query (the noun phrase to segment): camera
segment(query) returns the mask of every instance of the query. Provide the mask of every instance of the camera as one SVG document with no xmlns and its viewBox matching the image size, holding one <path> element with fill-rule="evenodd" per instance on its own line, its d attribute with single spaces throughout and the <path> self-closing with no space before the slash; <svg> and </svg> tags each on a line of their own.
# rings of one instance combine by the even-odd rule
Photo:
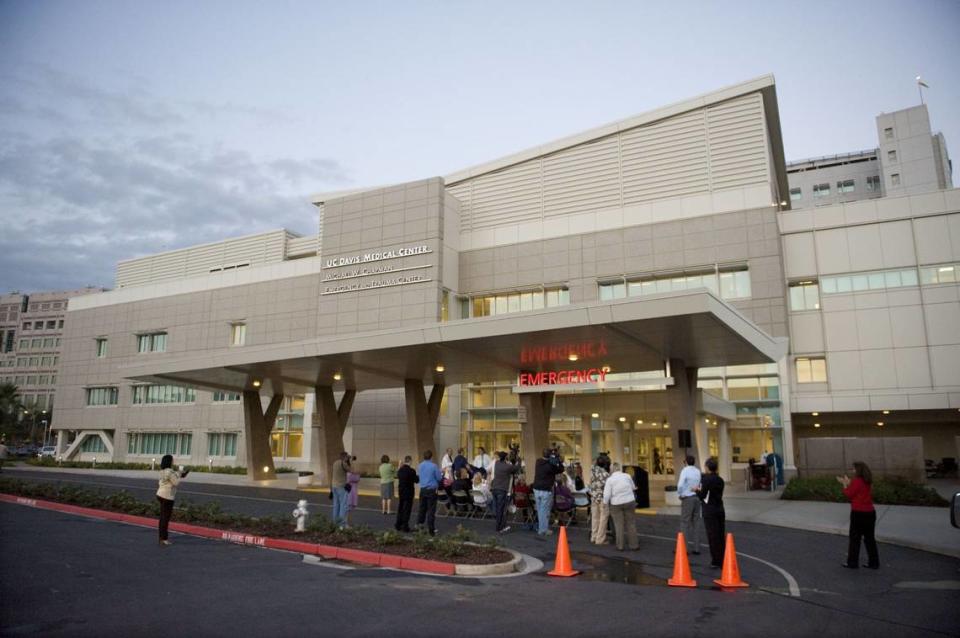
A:
<svg viewBox="0 0 960 638">
<path fill-rule="evenodd" d="M 521 459 L 519 451 L 520 449 L 519 443 L 510 443 L 509 448 L 508 459 L 511 464 L 515 464 L 519 463 Z"/>
</svg>

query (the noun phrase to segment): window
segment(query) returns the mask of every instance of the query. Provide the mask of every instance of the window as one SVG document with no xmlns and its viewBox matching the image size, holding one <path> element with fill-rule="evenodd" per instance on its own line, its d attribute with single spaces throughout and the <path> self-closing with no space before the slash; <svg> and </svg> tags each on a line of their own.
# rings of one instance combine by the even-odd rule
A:
<svg viewBox="0 0 960 638">
<path fill-rule="evenodd" d="M 208 456 L 213 457 L 236 457 L 237 441 L 238 435 L 235 433 L 208 433 Z"/>
<path fill-rule="evenodd" d="M 830 196 L 831 192 L 831 188 L 829 183 L 821 183 L 813 186 L 813 196 L 816 198 L 821 198 Z"/>
<path fill-rule="evenodd" d="M 837 187 L 838 193 L 850 193 L 855 191 L 855 180 L 852 179 L 837 181 Z"/>
<path fill-rule="evenodd" d="M 921 283 L 926 284 L 952 283 L 960 281 L 960 264 L 945 264 L 937 266 L 922 267 L 920 271 L 920 279 Z"/>
<path fill-rule="evenodd" d="M 819 293 L 819 284 L 815 281 L 802 281 L 789 284 L 789 291 L 790 307 L 793 311 L 816 310 L 820 310 Z"/>
<path fill-rule="evenodd" d="M 749 272 L 746 270 L 739 270 L 732 272 L 722 272 L 719 274 L 720 280 L 720 296 L 724 299 L 736 299 L 747 298 L 751 296 L 751 288 Z"/>
<path fill-rule="evenodd" d="M 626 297 L 626 283 L 622 282 L 612 282 L 599 284 L 599 297 L 601 301 L 606 301 Z"/>
<path fill-rule="evenodd" d="M 901 182 L 900 174 L 898 173 L 893 173 L 891 176 L 891 182 L 892 186 L 900 186 Z"/>
<path fill-rule="evenodd" d="M 46 328 L 47 330 L 51 330 L 56 329 L 56 321 L 54 320 L 50 320 L 46 322 Z"/>
<path fill-rule="evenodd" d="M 86 389 L 86 406 L 94 406 L 117 405 L 118 401 L 118 387 L 94 387 Z"/>
<path fill-rule="evenodd" d="M 169 385 L 137 385 L 132 388 L 132 403 L 136 405 L 151 404 L 168 404 L 191 403 L 195 402 L 196 396 L 196 389 L 179 386 Z"/>
<path fill-rule="evenodd" d="M 241 322 L 231 324 L 231 336 L 230 345 L 235 346 L 241 346 L 245 344 L 246 324 Z"/>
<path fill-rule="evenodd" d="M 893 128 L 891 127 L 887 127 L 885 128 L 884 129 L 884 137 L 889 140 L 894 138 Z"/>
<path fill-rule="evenodd" d="M 95 340 L 96 346 L 96 358 L 105 358 L 107 354 L 107 348 L 108 338 L 98 338 Z"/>
<path fill-rule="evenodd" d="M 167 332 L 155 332 L 157 333 L 142 334 L 137 336 L 138 342 L 138 353 L 155 352 L 166 352 L 166 346 Z"/>
<path fill-rule="evenodd" d="M 31 327 L 31 323 L 27 322 L 24 322 L 22 325 L 22 329 L 25 330 L 30 330 L 32 326 Z"/>
<path fill-rule="evenodd" d="M 59 320 L 58 323 L 58 329 L 63 329 L 64 325 L 64 320 Z"/>
<path fill-rule="evenodd" d="M 192 439 L 192 434 L 186 433 L 138 432 L 128 434 L 128 454 L 137 455 L 150 455 L 157 456 L 167 454 L 182 456 L 191 455 Z"/>
<path fill-rule="evenodd" d="M 218 391 L 214 391 L 213 394 L 213 402 L 236 402 L 240 400 L 241 396 L 239 393 L 228 392 Z"/>
<path fill-rule="evenodd" d="M 96 435 L 88 436 L 82 441 L 79 448 L 81 452 L 100 453 L 108 451 L 106 446 L 101 437 Z"/>
<path fill-rule="evenodd" d="M 49 356 L 43 356 L 45 357 L 41 357 L 41 359 L 40 363 L 41 367 L 48 367 L 52 366 L 52 360 L 53 358 Z"/>
<path fill-rule="evenodd" d="M 610 300 L 627 296 L 631 297 L 698 288 L 706 288 L 725 299 L 736 299 L 751 297 L 751 288 L 749 272 L 745 266 L 723 267 L 719 273 L 715 267 L 707 269 L 649 276 L 625 281 L 603 282 L 598 284 L 600 300 Z"/>
<path fill-rule="evenodd" d="M 33 325 L 34 330 L 42 330 L 43 328 L 44 322 L 42 321 L 35 321 Z"/>
<path fill-rule="evenodd" d="M 868 176 L 866 182 L 866 190 L 869 192 L 876 192 L 880 191 L 880 180 L 879 176 Z"/>
<path fill-rule="evenodd" d="M 918 285 L 918 276 L 915 268 L 852 274 L 824 277 L 820 279 L 821 290 L 825 294 L 837 294 L 913 286 Z"/>
<path fill-rule="evenodd" d="M 30 339 L 20 339 L 19 344 L 19 349 L 23 350 L 29 348 L 30 343 Z"/>
<path fill-rule="evenodd" d="M 490 316 L 535 310 L 550 307 L 570 305 L 569 292 L 566 288 L 549 288 L 541 290 L 493 294 L 471 298 L 466 306 L 472 310 L 472 317 Z"/>
<path fill-rule="evenodd" d="M 794 188 L 790 188 L 789 192 L 791 201 L 798 201 L 802 200 L 802 192 L 800 187 L 796 187 Z"/>
<path fill-rule="evenodd" d="M 43 339 L 43 343 L 42 347 L 46 349 L 49 349 L 54 347 L 54 339 L 52 338 L 45 338 L 47 339 Z"/>
<path fill-rule="evenodd" d="M 43 339 L 36 338 L 31 340 L 31 344 L 30 345 L 31 349 L 36 349 L 42 347 Z"/>
<path fill-rule="evenodd" d="M 826 363 L 824 357 L 816 358 L 798 357 L 795 361 L 797 383 L 824 383 L 827 381 L 826 370 Z"/>
<path fill-rule="evenodd" d="M 896 163 L 897 161 L 897 151 L 895 150 L 891 150 L 887 152 L 888 161 L 892 163 Z"/>
</svg>

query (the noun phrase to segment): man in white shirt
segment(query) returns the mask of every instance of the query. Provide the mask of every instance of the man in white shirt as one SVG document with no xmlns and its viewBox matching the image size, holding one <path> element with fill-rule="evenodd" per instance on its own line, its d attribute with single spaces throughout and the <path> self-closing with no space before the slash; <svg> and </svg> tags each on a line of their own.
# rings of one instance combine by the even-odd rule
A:
<svg viewBox="0 0 960 638">
<path fill-rule="evenodd" d="M 701 503 L 696 493 L 696 488 L 701 484 L 701 473 L 695 466 L 695 458 L 687 455 L 686 460 L 687 464 L 680 473 L 677 487 L 681 505 L 681 527 L 687 546 L 688 551 L 696 555 L 700 555 L 701 533 Z M 691 542 L 694 549 L 690 550 Z"/>
<path fill-rule="evenodd" d="M 472 463 L 473 471 L 479 471 L 484 478 L 487 478 L 488 468 L 492 461 L 492 457 L 486 453 L 485 448 L 481 446 Z"/>
<path fill-rule="evenodd" d="M 603 502 L 609 506 L 609 512 L 614 524 L 617 549 L 623 551 L 625 541 L 630 550 L 638 549 L 638 538 L 635 525 L 635 512 L 636 504 L 633 479 L 627 474 L 621 471 L 621 464 L 615 463 L 611 465 L 612 472 L 604 484 Z"/>
</svg>

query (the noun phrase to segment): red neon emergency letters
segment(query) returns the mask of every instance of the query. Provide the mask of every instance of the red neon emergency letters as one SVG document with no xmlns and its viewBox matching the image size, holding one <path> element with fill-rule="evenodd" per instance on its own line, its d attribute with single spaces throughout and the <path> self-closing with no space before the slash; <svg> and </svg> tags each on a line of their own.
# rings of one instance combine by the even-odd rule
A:
<svg viewBox="0 0 960 638">
<path fill-rule="evenodd" d="M 518 386 L 554 385 L 604 382 L 607 372 L 600 368 L 589 368 L 586 369 L 537 372 L 521 372 L 519 375 Z"/>
</svg>

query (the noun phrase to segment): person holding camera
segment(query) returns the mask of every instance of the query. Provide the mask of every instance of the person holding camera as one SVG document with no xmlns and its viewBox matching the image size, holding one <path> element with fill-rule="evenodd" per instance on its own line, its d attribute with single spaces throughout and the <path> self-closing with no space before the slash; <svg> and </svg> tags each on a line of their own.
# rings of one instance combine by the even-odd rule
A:
<svg viewBox="0 0 960 638">
<path fill-rule="evenodd" d="M 533 489 L 537 513 L 538 537 L 543 538 L 552 534 L 552 530 L 548 529 L 553 503 L 553 493 L 555 476 L 564 471 L 563 460 L 556 448 L 546 448 L 543 452 L 543 456 L 536 461 L 534 474 Z"/>
<path fill-rule="evenodd" d="M 174 456 L 167 454 L 162 457 L 160 467 L 159 485 L 156 494 L 157 499 L 160 505 L 159 532 L 159 543 L 163 546 L 168 546 L 172 544 L 168 539 L 168 528 L 172 513 L 176 491 L 180 481 L 188 475 L 189 470 L 176 471 L 172 467 Z"/>
<path fill-rule="evenodd" d="M 338 460 L 333 463 L 331 469 L 331 489 L 333 497 L 333 508 L 332 515 L 334 523 L 341 527 L 346 527 L 349 501 L 348 495 L 350 488 L 347 478 L 347 474 L 351 471 L 350 454 L 344 451 L 340 453 Z"/>
<path fill-rule="evenodd" d="M 603 546 L 607 541 L 607 526 L 609 515 L 609 507 L 604 501 L 604 492 L 605 484 L 610 475 L 611 460 L 607 454 L 601 453 L 597 458 L 591 472 L 589 488 L 591 500 L 591 543 Z"/>
</svg>

